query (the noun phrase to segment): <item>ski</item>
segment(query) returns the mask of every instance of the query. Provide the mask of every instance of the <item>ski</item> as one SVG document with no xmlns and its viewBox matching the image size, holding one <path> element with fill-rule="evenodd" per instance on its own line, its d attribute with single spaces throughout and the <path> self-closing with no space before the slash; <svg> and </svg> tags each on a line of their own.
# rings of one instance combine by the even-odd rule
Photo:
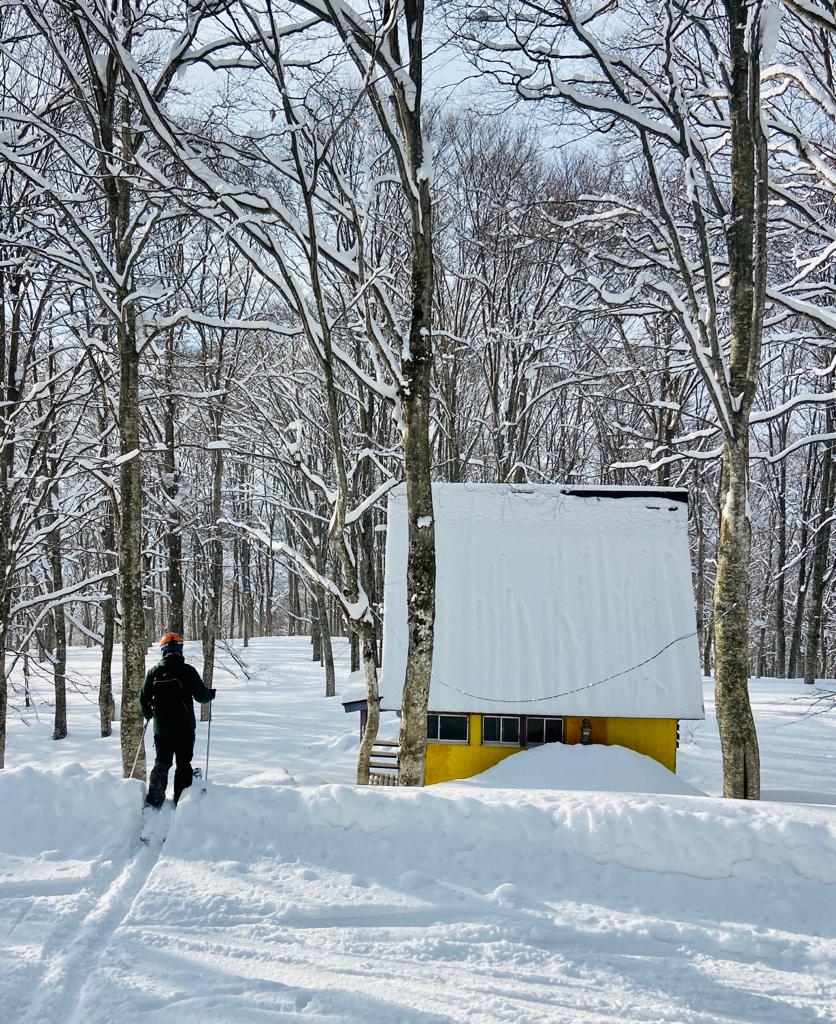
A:
<svg viewBox="0 0 836 1024">
<path fill-rule="evenodd" d="M 161 846 L 165 841 L 170 825 L 175 805 L 169 801 L 165 801 L 163 805 L 159 808 L 146 804 L 142 811 L 139 838 L 142 843 L 147 846 Z"/>
</svg>

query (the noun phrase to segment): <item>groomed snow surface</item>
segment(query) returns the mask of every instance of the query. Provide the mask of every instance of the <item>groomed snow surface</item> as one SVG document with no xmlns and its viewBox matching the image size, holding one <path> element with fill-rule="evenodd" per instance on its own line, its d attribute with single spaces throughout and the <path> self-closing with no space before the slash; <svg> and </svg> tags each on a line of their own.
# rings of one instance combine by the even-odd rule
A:
<svg viewBox="0 0 836 1024">
<path fill-rule="evenodd" d="M 12 713 L 6 771 L 0 773 L 0 1016 L 3 1024 L 182 1024 L 504 1022 L 804 1022 L 836 1020 L 836 721 L 832 715 L 807 715 L 802 683 L 754 682 L 752 689 L 761 736 L 765 790 L 797 802 L 738 803 L 696 794 L 719 787 L 720 767 L 710 687 L 706 689 L 707 720 L 686 729 L 678 779 L 646 759 L 618 748 L 545 748 L 518 754 L 477 779 L 417 791 L 353 787 L 358 717 L 345 715 L 338 699 L 324 699 L 321 669 L 310 664 L 306 640 L 256 640 L 246 651 L 221 655 L 208 791 L 193 788 L 175 812 L 167 805 L 148 847 L 138 842 L 143 787 L 118 777 L 118 739 L 99 740 L 92 686 L 98 669 L 93 652 L 73 651 L 68 740 L 52 743 L 46 681 L 36 685 L 36 708 L 21 720 Z M 206 732 L 200 725 L 195 761 L 202 764 Z M 340 680 L 347 680 L 345 649 L 339 648 Z"/>
</svg>

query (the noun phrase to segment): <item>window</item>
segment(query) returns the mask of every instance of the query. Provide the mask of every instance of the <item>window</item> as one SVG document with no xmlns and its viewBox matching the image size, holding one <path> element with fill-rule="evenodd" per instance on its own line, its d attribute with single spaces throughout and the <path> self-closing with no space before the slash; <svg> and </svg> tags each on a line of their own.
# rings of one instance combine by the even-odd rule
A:
<svg viewBox="0 0 836 1024">
<path fill-rule="evenodd" d="M 559 742 L 563 742 L 563 720 L 558 718 L 527 717 L 526 742 L 528 746 Z"/>
<path fill-rule="evenodd" d="M 467 715 L 459 714 L 438 714 L 432 713 L 427 715 L 427 737 L 429 741 L 460 743 L 468 743 L 468 726 L 469 720 Z"/>
<path fill-rule="evenodd" d="M 483 717 L 483 732 L 482 743 L 488 745 L 519 745 L 520 739 L 520 720 L 518 716 L 487 716 Z"/>
</svg>

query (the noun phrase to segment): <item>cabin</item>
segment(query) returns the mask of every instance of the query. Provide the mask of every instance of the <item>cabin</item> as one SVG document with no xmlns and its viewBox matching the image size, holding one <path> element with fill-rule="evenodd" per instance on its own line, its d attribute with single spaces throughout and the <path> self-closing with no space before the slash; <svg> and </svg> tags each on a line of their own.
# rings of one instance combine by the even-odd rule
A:
<svg viewBox="0 0 836 1024">
<path fill-rule="evenodd" d="M 426 784 L 470 777 L 529 747 L 550 743 L 618 744 L 651 757 L 675 772 L 679 722 L 705 717 L 688 538 L 688 494 L 679 488 L 439 483 L 433 485 L 437 554 L 437 583 L 435 644 L 427 723 Z M 388 502 L 383 648 L 380 688 L 382 711 L 399 711 L 407 655 L 407 520 L 405 487 L 390 491 Z M 356 699 L 346 710 L 363 710 Z"/>
</svg>

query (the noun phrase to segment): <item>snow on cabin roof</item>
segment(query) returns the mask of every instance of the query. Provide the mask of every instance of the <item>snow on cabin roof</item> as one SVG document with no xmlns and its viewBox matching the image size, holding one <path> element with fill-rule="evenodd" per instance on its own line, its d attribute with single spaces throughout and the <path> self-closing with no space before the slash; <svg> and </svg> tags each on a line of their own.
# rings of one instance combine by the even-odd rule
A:
<svg viewBox="0 0 836 1024">
<path fill-rule="evenodd" d="M 530 714 L 699 719 L 704 716 L 687 528 L 687 491 L 659 488 L 433 483 L 437 554 L 437 593 L 435 647 L 429 705 L 432 712 L 508 712 Z M 389 492 L 384 607 L 383 663 L 380 682 L 382 708 L 400 708 L 407 649 L 406 610 L 407 517 L 404 485 Z"/>
</svg>

